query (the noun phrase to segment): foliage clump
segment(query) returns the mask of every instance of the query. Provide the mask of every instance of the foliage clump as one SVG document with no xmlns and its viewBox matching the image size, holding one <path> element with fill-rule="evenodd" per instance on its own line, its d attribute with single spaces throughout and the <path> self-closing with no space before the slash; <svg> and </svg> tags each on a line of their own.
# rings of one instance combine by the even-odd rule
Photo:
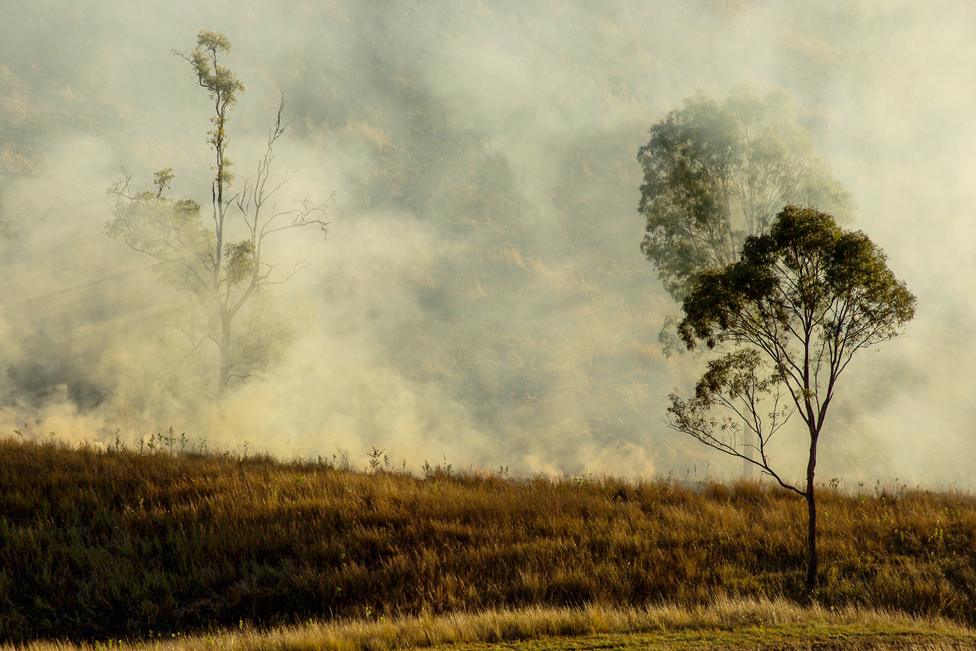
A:
<svg viewBox="0 0 976 651">
<path fill-rule="evenodd" d="M 637 158 L 644 174 L 638 211 L 647 220 L 641 250 L 656 268 L 667 291 L 679 301 L 692 289 L 696 274 L 711 268 L 720 268 L 735 261 L 746 238 L 765 233 L 780 207 L 790 203 L 816 207 L 844 218 L 852 211 L 852 198 L 816 154 L 807 131 L 800 124 L 787 94 L 775 91 L 763 97 L 746 88 L 738 88 L 721 103 L 700 92 L 652 126 L 648 142 L 639 149 Z"/>
</svg>

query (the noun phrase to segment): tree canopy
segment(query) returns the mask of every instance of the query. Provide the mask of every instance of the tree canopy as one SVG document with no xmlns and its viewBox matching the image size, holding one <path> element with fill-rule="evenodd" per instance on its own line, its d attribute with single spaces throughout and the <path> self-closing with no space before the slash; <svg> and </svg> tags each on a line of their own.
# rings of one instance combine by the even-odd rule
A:
<svg viewBox="0 0 976 651">
<path fill-rule="evenodd" d="M 672 111 L 651 128 L 649 141 L 639 149 L 637 158 L 643 171 L 639 211 L 647 221 L 640 249 L 657 270 L 667 291 L 679 301 L 689 292 L 696 273 L 733 263 L 745 238 L 765 232 L 778 209 L 789 203 L 816 207 L 842 217 L 851 212 L 851 197 L 815 153 L 808 132 L 799 124 L 788 96 L 778 91 L 762 97 L 747 89 L 737 89 L 722 104 L 702 93 L 687 99 L 682 107 Z"/>
<path fill-rule="evenodd" d="M 814 386 L 801 384 L 804 375 L 797 352 L 812 366 L 814 383 L 819 370 L 829 370 L 831 377 L 839 375 L 858 350 L 892 338 L 914 314 L 915 298 L 887 266 L 886 255 L 863 232 L 840 229 L 831 215 L 815 209 L 788 206 L 779 213 L 768 234 L 748 238 L 738 261 L 721 269 L 705 271 L 697 276 L 695 287 L 683 302 L 684 317 L 678 329 L 689 349 L 703 341 L 711 348 L 721 341 L 752 344 L 768 354 L 788 380 L 805 389 Z"/>
</svg>

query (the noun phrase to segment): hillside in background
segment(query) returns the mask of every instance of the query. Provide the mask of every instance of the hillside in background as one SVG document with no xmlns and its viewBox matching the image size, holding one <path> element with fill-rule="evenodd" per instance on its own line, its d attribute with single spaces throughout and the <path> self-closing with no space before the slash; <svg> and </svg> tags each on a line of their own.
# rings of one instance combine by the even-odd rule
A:
<svg viewBox="0 0 976 651">
<path fill-rule="evenodd" d="M 429 466 L 423 479 L 379 467 L 368 473 L 323 460 L 291 462 L 217 454 L 176 454 L 180 441 L 161 442 L 166 451 L 69 449 L 59 445 L 7 440 L 0 444 L 0 630 L 1 640 L 114 638 L 252 624 L 263 626 L 316 619 L 388 617 L 535 606 L 637 606 L 660 603 L 703 604 L 718 598 L 797 598 L 802 588 L 804 513 L 801 501 L 778 490 L 753 484 L 707 485 L 695 490 L 667 481 L 632 483 L 607 478 L 521 479 Z M 947 616 L 968 624 L 976 623 L 976 498 L 964 494 L 875 487 L 853 495 L 825 488 L 822 499 L 822 586 L 815 599 L 826 608 L 847 605 Z"/>
<path fill-rule="evenodd" d="M 855 365 L 830 418 L 838 434 L 823 453 L 824 472 L 849 480 L 902 477 L 929 486 L 976 486 L 960 459 L 976 456 L 968 388 L 952 380 L 974 372 L 964 354 L 976 308 L 966 269 L 972 262 L 971 183 L 976 134 L 968 125 L 976 106 L 974 31 L 976 7 L 962 2 L 936 13 L 917 3 L 759 3 L 704 0 L 676 3 L 501 0 L 447 5 L 414 0 L 387 5 L 344 0 L 295 0 L 286 8 L 254 0 L 220 0 L 186 9 L 162 0 L 140 2 L 34 0 L 4 5 L 0 44 L 0 432 L 24 426 L 78 440 L 111 440 L 115 431 L 151 431 L 170 424 L 229 449 L 251 440 L 281 456 L 377 446 L 400 451 L 412 466 L 444 454 L 459 464 L 558 474 L 588 472 L 643 477 L 712 464 L 712 476 L 735 477 L 740 468 L 658 426 L 672 388 L 691 386 L 702 359 L 662 355 L 656 338 L 664 321 L 680 311 L 639 249 L 646 220 L 637 212 L 643 172 L 635 157 L 651 126 L 700 90 L 719 99 L 738 86 L 787 92 L 823 160 L 852 192 L 859 210 L 851 222 L 884 248 L 923 306 L 912 332 L 869 363 Z M 252 177 L 282 93 L 288 129 L 274 169 L 276 183 L 294 172 L 279 204 L 333 198 L 329 239 L 297 237 L 279 243 L 282 275 L 299 259 L 308 266 L 267 298 L 266 311 L 296 325 L 269 373 L 240 382 L 219 405 L 211 397 L 213 348 L 182 336 L 182 301 L 145 259 L 104 233 L 114 203 L 106 191 L 128 169 L 135 190 L 149 188 L 154 170 L 173 167 L 172 197 L 210 203 L 209 100 L 175 50 L 189 51 L 200 29 L 219 30 L 234 44 L 225 62 L 247 87 L 233 111 L 230 152 L 239 184 Z M 786 461 L 800 450 L 784 435 L 775 454 Z"/>
</svg>

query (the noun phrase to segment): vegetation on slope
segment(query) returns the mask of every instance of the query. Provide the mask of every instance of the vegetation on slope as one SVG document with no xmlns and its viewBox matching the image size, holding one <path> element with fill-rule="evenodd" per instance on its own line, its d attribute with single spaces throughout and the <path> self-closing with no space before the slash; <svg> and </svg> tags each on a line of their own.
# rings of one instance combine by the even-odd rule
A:
<svg viewBox="0 0 976 651">
<path fill-rule="evenodd" d="M 710 485 L 697 492 L 666 481 L 631 483 L 610 479 L 512 479 L 432 468 L 424 479 L 379 469 L 367 474 L 323 462 L 281 462 L 266 458 L 68 449 L 60 445 L 9 441 L 0 443 L 0 640 L 120 638 L 252 623 L 261 627 L 322 618 L 367 618 L 537 606 L 704 604 L 719 598 L 797 598 L 802 592 L 804 512 L 793 495 L 752 484 Z M 976 498 L 962 494 L 904 490 L 853 495 L 823 491 L 822 582 L 814 598 L 825 607 L 853 605 L 976 621 Z"/>
</svg>

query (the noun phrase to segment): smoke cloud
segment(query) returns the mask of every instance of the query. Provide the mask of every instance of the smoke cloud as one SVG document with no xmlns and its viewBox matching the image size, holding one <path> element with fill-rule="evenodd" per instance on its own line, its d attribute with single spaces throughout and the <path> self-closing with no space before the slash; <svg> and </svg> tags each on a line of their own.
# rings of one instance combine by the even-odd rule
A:
<svg viewBox="0 0 976 651">
<path fill-rule="evenodd" d="M 789 92 L 822 157 L 852 193 L 858 206 L 855 222 L 888 252 L 892 268 L 919 297 L 918 317 L 903 337 L 858 360 L 845 377 L 823 440 L 821 474 L 851 483 L 879 479 L 971 488 L 970 473 L 957 462 L 976 452 L 969 384 L 976 362 L 968 352 L 976 309 L 971 280 L 976 132 L 968 126 L 976 107 L 975 6 L 947 0 L 937 11 L 908 1 L 845 3 L 686 2 L 305 2 L 117 3 L 99 0 L 76 6 L 38 0 L 4 7 L 0 33 L 0 428 L 75 439 L 132 440 L 171 426 L 215 447 L 260 449 L 286 456 L 346 452 L 361 465 L 371 444 L 412 468 L 429 461 L 526 472 L 729 477 L 740 468 L 665 427 L 666 394 L 675 386 L 687 391 L 704 361 L 696 355 L 663 356 L 656 339 L 662 323 L 677 310 L 638 248 L 644 225 L 636 210 L 641 176 L 634 158 L 652 123 L 700 89 L 720 98 L 737 84 Z M 223 32 L 233 44 L 227 63 L 248 87 L 230 116 L 230 153 L 239 180 L 251 175 L 282 93 L 289 129 L 276 154 L 276 177 L 293 174 L 281 201 L 331 197 L 329 238 L 290 232 L 271 252 L 284 273 L 301 262 L 301 272 L 262 299 L 281 344 L 277 362 L 216 400 L 206 351 L 191 354 L 168 323 L 186 299 L 160 281 L 151 262 L 104 235 L 112 203 L 104 190 L 127 169 L 137 187 L 149 187 L 154 169 L 174 168 L 173 195 L 209 202 L 208 100 L 174 49 L 189 51 L 200 28 Z M 785 440 L 774 453 L 789 465 L 798 448 Z"/>
</svg>

